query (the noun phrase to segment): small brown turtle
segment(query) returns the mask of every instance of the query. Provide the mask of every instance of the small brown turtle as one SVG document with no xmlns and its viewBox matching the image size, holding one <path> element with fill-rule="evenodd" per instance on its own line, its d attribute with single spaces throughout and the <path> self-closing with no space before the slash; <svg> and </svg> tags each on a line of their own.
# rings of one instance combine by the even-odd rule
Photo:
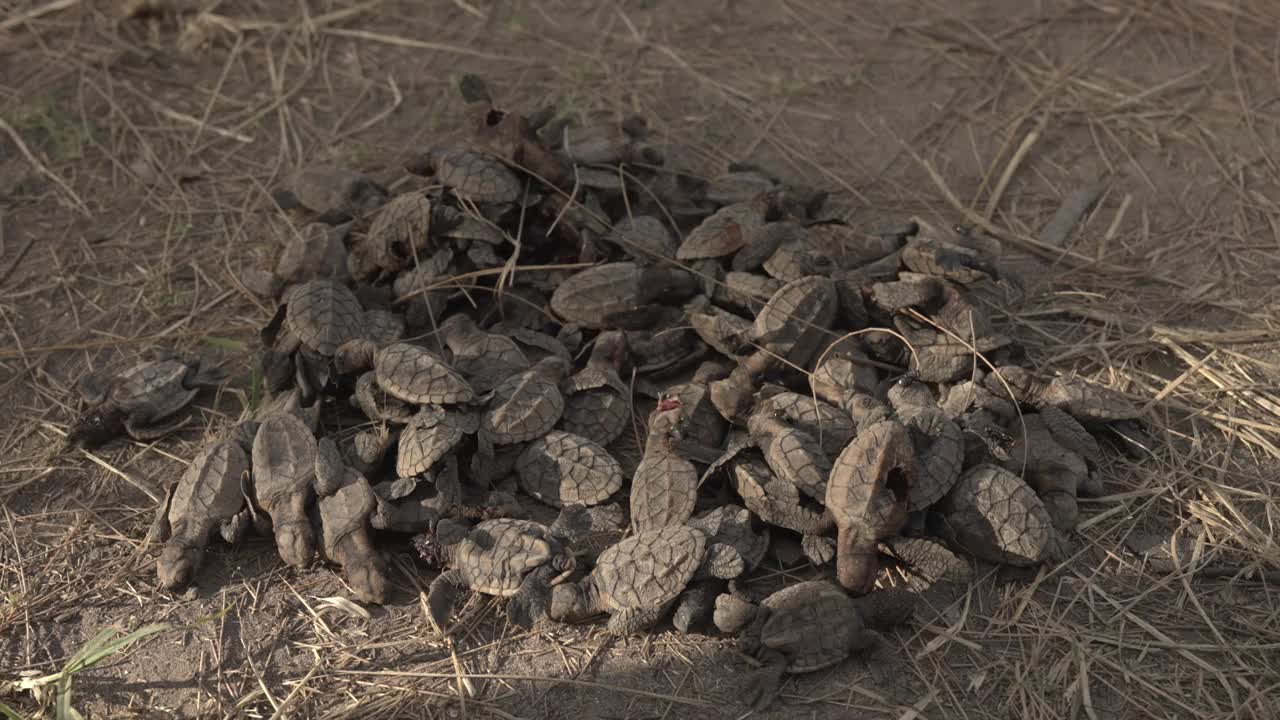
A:
<svg viewBox="0 0 1280 720">
<path fill-rule="evenodd" d="M 275 297 L 284 286 L 320 279 L 327 279 L 342 283 L 350 279 L 347 250 L 344 241 L 349 234 L 351 223 L 333 226 L 313 221 L 290 234 L 290 238 L 277 259 L 273 274 L 276 288 L 266 295 Z"/>
<path fill-rule="evenodd" d="M 856 438 L 841 453 L 835 462 L 827 486 L 826 505 L 838 528 L 837 549 L 837 577 L 843 587 L 856 594 L 864 594 L 870 591 L 877 569 L 876 541 L 896 534 L 906 521 L 909 494 L 917 479 L 919 472 L 909 433 L 899 421 L 885 420 L 860 430 Z"/>
<path fill-rule="evenodd" d="M 416 537 L 413 543 L 420 556 L 434 567 L 447 568 L 430 585 L 427 602 L 429 618 L 438 631 L 445 634 L 449 613 L 462 589 L 508 598 L 508 618 L 515 626 L 528 627 L 545 615 L 551 588 L 568 579 L 575 567 L 574 557 L 567 544 L 575 537 L 589 531 L 591 521 L 581 506 L 567 506 L 550 527 L 531 521 L 505 518 L 482 521 L 473 527 L 451 520 L 443 520 L 431 530 Z"/>
<path fill-rule="evenodd" d="M 413 417 L 415 410 L 414 406 L 401 400 L 385 390 L 378 383 L 376 373 L 370 371 L 362 374 L 357 378 L 350 400 L 352 405 L 360 409 L 369 420 L 377 422 L 385 422 L 399 424 L 405 424 Z"/>
<path fill-rule="evenodd" d="M 946 494 L 959 478 L 964 460 L 965 442 L 963 431 L 938 406 L 928 385 L 905 376 L 889 389 L 888 398 L 898 417 L 908 429 L 916 451 L 919 473 L 909 492 L 908 512 L 916 512 L 925 510 Z"/>
<path fill-rule="evenodd" d="M 372 543 L 369 520 L 376 507 L 375 495 L 364 476 L 355 475 L 349 482 L 330 495 L 318 499 L 318 511 L 322 542 L 321 548 L 325 557 L 343 567 L 346 579 L 358 598 L 365 602 L 380 604 L 385 602 L 387 593 L 386 563 Z"/>
<path fill-rule="evenodd" d="M 692 516 L 696 503 L 699 474 L 692 462 L 673 450 L 668 443 L 651 435 L 642 459 L 633 476 L 630 497 L 631 529 L 637 533 L 685 523 Z"/>
<path fill-rule="evenodd" d="M 178 590 L 190 584 L 202 562 L 204 550 L 215 531 L 219 531 L 225 541 L 234 543 L 247 529 L 249 524 L 243 481 L 249 470 L 249 460 L 243 447 L 234 441 L 222 440 L 206 446 L 194 458 L 178 482 L 171 486 L 158 511 L 152 531 L 157 540 L 166 543 L 157 562 L 157 571 L 162 587 L 171 590 Z"/>
<path fill-rule="evenodd" d="M 650 424 L 650 431 L 660 433 L 671 432 L 671 439 L 684 443 L 690 443 L 705 448 L 721 448 L 728 427 L 710 399 L 709 383 L 726 376 L 730 370 L 725 364 L 714 361 L 706 361 L 699 366 L 689 381 L 667 387 L 658 395 L 658 408 L 662 413 Z M 668 413 L 668 409 L 677 411 Z"/>
<path fill-rule="evenodd" d="M 753 681 L 749 700 L 755 710 L 762 711 L 776 699 L 785 673 L 807 673 L 837 665 L 852 655 L 871 649 L 881 642 L 880 630 L 886 630 L 909 620 L 915 610 L 916 594 L 903 590 L 885 590 L 854 599 L 831 582 L 816 580 L 792 585 L 765 598 L 758 608 L 740 602 L 733 613 L 717 604 L 717 619 L 729 627 L 745 627 L 737 644 L 742 652 L 764 662 L 765 667 Z"/>
<path fill-rule="evenodd" d="M 664 223 L 656 217 L 647 215 L 626 218 L 616 224 L 605 239 L 621 247 L 626 253 L 643 261 L 666 259 L 675 259 L 676 242 Z"/>
<path fill-rule="evenodd" d="M 772 196 L 766 192 L 751 199 L 725 206 L 706 218 L 686 236 L 676 252 L 676 259 L 686 261 L 707 258 L 719 258 L 731 255 L 764 239 L 766 220 L 772 201 Z"/>
<path fill-rule="evenodd" d="M 202 387 L 216 386 L 226 379 L 225 373 L 217 369 L 202 367 L 200 361 L 186 361 L 172 356 L 145 362 L 117 374 L 91 373 L 79 381 L 77 389 L 89 406 L 68 430 L 67 444 L 91 450 L 125 434 L 137 440 L 155 440 L 188 423 L 190 417 L 180 414 L 198 394 Z"/>
<path fill-rule="evenodd" d="M 475 433 L 478 428 L 478 417 L 473 413 L 448 409 L 437 405 L 425 405 L 409 420 L 401 434 L 397 445 L 396 472 L 398 477 L 406 478 L 424 475 L 431 472 L 438 462 L 455 449 L 467 435 Z"/>
<path fill-rule="evenodd" d="M 435 353 L 423 347 L 403 342 L 396 342 L 379 349 L 374 341 L 360 338 L 341 346 L 334 360 L 339 372 L 345 373 L 373 366 L 373 372 L 378 386 L 397 399 L 410 404 L 450 404 L 470 402 L 475 394 L 468 382 Z"/>
<path fill-rule="evenodd" d="M 466 149 L 437 148 L 418 158 L 411 160 L 405 167 L 414 174 L 434 175 L 440 182 L 462 198 L 484 205 L 503 206 L 518 203 L 524 193 L 524 182 L 502 161 L 490 154 Z"/>
<path fill-rule="evenodd" d="M 1124 395 L 1112 389 L 1088 381 L 1076 376 L 1056 376 L 1048 381 L 1038 379 L 1027 369 L 1010 365 L 997 367 L 996 372 L 987 374 L 983 381 L 987 389 L 1001 397 L 1008 398 L 1011 389 L 1015 401 L 1032 406 L 1052 405 L 1068 413 L 1081 422 L 1094 424 L 1135 419 L 1139 416 L 1139 409 Z"/>
<path fill-rule="evenodd" d="M 1032 488 L 1016 475 L 998 466 L 985 464 L 969 468 L 939 505 L 945 531 L 955 544 L 983 560 L 1022 566 L 1032 566 L 1056 557 L 1063 549 L 1049 513 Z"/>
<path fill-rule="evenodd" d="M 761 456 L 752 451 L 737 456 L 729 465 L 730 475 L 735 488 L 744 505 L 768 524 L 801 533 L 801 548 L 810 562 L 816 566 L 823 566 L 836 556 L 835 542 L 827 536 L 835 527 L 834 520 L 821 503 L 801 493 L 795 485 L 776 476 Z"/>
<path fill-rule="evenodd" d="M 712 306 L 689 314 L 689 321 L 694 330 L 702 340 L 718 352 L 729 357 L 735 357 L 749 346 L 748 339 L 752 325 L 751 321 L 733 313 Z"/>
<path fill-rule="evenodd" d="M 822 501 L 827 497 L 827 483 L 833 467 L 818 441 L 806 432 L 784 421 L 781 411 L 759 412 L 752 415 L 748 422 L 748 430 L 764 455 L 766 461 L 776 476 L 793 484 L 802 492 L 812 498 Z"/>
<path fill-rule="evenodd" d="M 819 444 L 826 455 L 834 457 L 845 447 L 855 434 L 855 428 L 849 415 L 837 407 L 809 395 L 803 395 L 774 386 L 766 386 L 758 393 L 759 403 L 757 412 L 775 417 L 786 424 L 805 433 Z"/>
<path fill-rule="evenodd" d="M 279 413 L 262 420 L 254 440 L 252 460 L 255 498 L 269 518 L 280 556 L 287 564 L 300 568 L 307 566 L 315 556 L 315 540 L 308 510 L 315 494 L 317 441 L 310 428 L 293 414 Z"/>
<path fill-rule="evenodd" d="M 550 299 L 551 310 L 562 319 L 588 329 L 636 329 L 653 326 L 660 304 L 676 302 L 689 298 L 697 292 L 695 277 L 684 270 L 662 267 L 647 267 L 631 262 L 616 262 L 596 266 L 576 273 L 556 288 Z"/>
<path fill-rule="evenodd" d="M 744 202 L 778 188 L 778 181 L 757 168 L 740 167 L 736 166 L 712 179 L 706 188 L 706 196 L 709 201 L 723 206 Z"/>
<path fill-rule="evenodd" d="M 360 253 L 374 269 L 394 273 L 413 265 L 416 258 L 430 255 L 432 250 L 431 231 L 433 208 L 431 201 L 422 192 L 409 192 L 398 195 L 381 207 L 373 217 L 368 231 L 360 244 Z M 360 273 L 359 279 L 366 280 L 371 279 L 375 273 Z"/>
<path fill-rule="evenodd" d="M 598 335 L 585 368 L 572 376 L 564 383 L 565 407 L 560 422 L 560 428 L 602 445 L 608 445 L 626 431 L 631 420 L 630 391 L 618 375 L 627 358 L 628 348 L 625 334 L 619 331 L 607 331 Z"/>
<path fill-rule="evenodd" d="M 698 577 L 735 577 L 741 573 L 744 564 L 737 551 L 726 545 L 709 543 L 705 533 L 686 525 L 672 525 L 635 534 L 608 548 L 599 557 L 591 573 L 577 583 L 563 583 L 552 589 L 550 617 L 559 622 L 575 622 L 601 612 L 611 614 L 606 630 L 615 635 L 637 634 L 649 628 L 665 614 L 691 581 Z"/>
<path fill-rule="evenodd" d="M 731 311 L 741 311 L 755 316 L 784 284 L 771 277 L 749 272 L 734 271 L 726 273 L 721 283 L 716 286 L 711 300 Z"/>
<path fill-rule="evenodd" d="M 533 440 L 544 435 L 555 427 L 563 414 L 565 403 L 560 387 L 571 367 L 561 358 L 553 355 L 538 361 L 530 369 L 508 378 L 495 388 L 480 418 L 477 437 L 478 447 L 473 468 L 474 480 L 483 485 L 492 479 L 495 446 L 508 446 Z"/>
<path fill-rule="evenodd" d="M 827 337 L 837 309 L 835 286 L 829 278 L 818 276 L 806 276 L 788 283 L 780 288 L 760 311 L 754 322 L 751 339 L 769 351 L 771 364 L 773 356 L 781 357 L 798 366 L 804 367 L 816 356 L 817 350 L 827 344 L 822 342 Z"/>
<path fill-rule="evenodd" d="M 1089 483 L 1089 468 L 1084 458 L 1059 443 L 1040 413 L 1030 413 L 1023 416 L 1022 421 L 1009 426 L 1015 439 L 1009 450 L 1009 458 L 1002 464 L 1006 469 L 1022 477 L 1040 498 L 1058 530 L 1068 532 L 1074 528 L 1079 517 L 1078 496 L 1080 487 Z"/>
<path fill-rule="evenodd" d="M 516 472 L 523 490 L 539 500 L 557 507 L 576 504 L 592 506 L 601 504 L 620 489 L 623 483 L 623 476 L 620 464 L 603 447 L 581 436 L 553 429 L 542 437 L 530 442 L 516 461 Z"/>
<path fill-rule="evenodd" d="M 319 221 L 334 224 L 372 213 L 386 202 L 389 195 L 386 189 L 363 174 L 343 166 L 326 163 L 317 163 L 304 166 L 295 173 L 290 184 L 292 189 L 276 191 L 273 195 L 276 202 L 282 209 L 289 210 L 299 206 L 318 216 Z"/>
<path fill-rule="evenodd" d="M 439 327 L 441 336 L 451 353 L 451 366 L 464 376 L 477 393 L 483 394 L 493 389 L 509 376 L 531 368 L 531 362 L 515 341 L 508 336 L 487 332 L 479 328 L 469 316 L 462 314 L 454 314 Z"/>
</svg>

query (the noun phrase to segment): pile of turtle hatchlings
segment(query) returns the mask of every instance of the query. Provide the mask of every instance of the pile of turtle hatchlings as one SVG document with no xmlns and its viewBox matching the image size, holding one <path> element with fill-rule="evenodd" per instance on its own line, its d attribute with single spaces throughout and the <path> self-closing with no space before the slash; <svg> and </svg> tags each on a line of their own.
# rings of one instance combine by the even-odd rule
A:
<svg viewBox="0 0 1280 720">
<path fill-rule="evenodd" d="M 468 76 L 461 85 L 469 109 L 458 140 L 405 163 L 409 176 L 394 193 L 357 172 L 328 164 L 305 167 L 275 199 L 292 222 L 273 271 L 246 270 L 239 282 L 278 305 L 261 335 L 260 380 L 267 394 L 254 413 L 198 452 L 157 513 L 160 582 L 171 590 L 190 584 L 215 533 L 232 542 L 250 528 L 274 536 L 282 560 L 303 569 L 318 557 L 341 566 L 355 597 L 381 604 L 391 595 L 383 551 L 409 548 L 441 572 L 429 587 L 431 622 L 446 629 L 456 595 L 464 589 L 505 597 L 511 622 L 576 621 L 607 612 L 609 633 L 640 633 L 667 618 L 681 631 L 709 627 L 740 635 L 740 648 L 768 661 L 760 697 L 766 703 L 783 674 L 836 664 L 912 613 L 910 588 L 875 589 L 889 563 L 922 583 L 968 582 L 972 559 L 1027 567 L 1062 556 L 1077 518 L 1077 494 L 1099 494 L 1100 443 L 1091 432 L 1137 417 L 1123 396 L 1073 377 L 1038 377 L 1020 365 L 1018 343 L 992 326 L 985 299 L 1018 291 L 1018 282 L 998 266 L 998 245 L 979 235 L 914 219 L 897 231 L 870 235 L 846 223 L 838 201 L 741 165 L 708 182 L 666 169 L 640 118 L 589 126 L 495 108 L 481 80 Z M 118 375 L 92 375 L 80 386 L 90 407 L 72 428 L 70 441 L 90 448 L 118 435 L 153 440 L 182 425 L 193 396 L 223 376 L 175 356 L 159 356 Z M 766 560 L 834 569 L 835 582 L 813 579 L 756 599 L 745 581 Z"/>
</svg>

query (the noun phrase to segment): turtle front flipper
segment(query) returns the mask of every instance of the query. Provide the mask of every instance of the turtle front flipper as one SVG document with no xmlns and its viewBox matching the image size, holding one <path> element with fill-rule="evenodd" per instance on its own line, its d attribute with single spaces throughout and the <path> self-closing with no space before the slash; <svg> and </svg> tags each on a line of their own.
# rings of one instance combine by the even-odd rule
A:
<svg viewBox="0 0 1280 720">
<path fill-rule="evenodd" d="M 649 629 L 659 621 L 666 610 L 670 608 L 672 603 L 668 603 L 659 608 L 632 608 L 620 609 L 612 614 L 606 626 L 606 631 L 610 634 L 616 636 L 626 636 L 637 635 Z"/>
<path fill-rule="evenodd" d="M 131 416 L 124 417 L 124 427 L 129 436 L 136 440 L 147 442 L 159 439 L 179 430 L 190 422 L 191 418 L 189 414 L 183 413 L 173 417 L 149 422 L 142 422 Z"/>
<path fill-rule="evenodd" d="M 722 543 L 713 543 L 707 546 L 706 554 L 695 575 L 695 579 L 708 579 L 712 578 L 731 579 L 739 577 L 745 570 L 746 564 L 739 551 L 729 545 Z"/>
<path fill-rule="evenodd" d="M 247 506 L 234 516 L 224 521 L 220 526 L 220 534 L 224 541 L 233 545 L 239 543 L 253 526 L 254 522 L 254 514 Z"/>
<path fill-rule="evenodd" d="M 761 653 L 760 658 L 766 665 L 756 676 L 748 696 L 752 709 L 757 712 L 761 712 L 773 703 L 781 689 L 787 665 L 787 659 L 783 654 L 775 650 L 766 649 Z"/>
<path fill-rule="evenodd" d="M 716 606 L 716 598 L 723 585 L 720 580 L 702 580 L 693 582 L 678 598 L 672 619 L 673 626 L 685 633 L 705 626 L 706 621 L 712 614 Z"/>
<path fill-rule="evenodd" d="M 758 606 L 743 595 L 736 592 L 727 592 L 719 595 L 714 601 L 713 622 L 720 631 L 727 634 L 736 633 L 751 624 L 759 610 Z"/>
<path fill-rule="evenodd" d="M 165 496 L 158 508 L 149 532 L 152 539 L 158 542 L 167 542 L 171 536 L 172 530 L 169 520 L 169 513 L 178 483 L 173 483 L 167 488 Z"/>
<path fill-rule="evenodd" d="M 822 566 L 831 561 L 836 555 L 836 544 L 831 538 L 819 535 L 804 535 L 801 540 L 801 547 L 806 557 L 816 566 Z"/>
<path fill-rule="evenodd" d="M 85 402 L 91 405 L 99 405 L 105 402 L 111 389 L 112 374 L 102 371 L 92 371 L 83 376 L 76 384 L 76 390 Z"/>
<path fill-rule="evenodd" d="M 191 584 L 203 558 L 203 551 L 208 540 L 188 537 L 184 526 L 176 527 L 165 545 L 157 562 L 157 574 L 163 589 L 174 591 L 179 590 Z"/>
<path fill-rule="evenodd" d="M 530 628 L 537 621 L 547 616 L 550 604 L 551 588 L 550 582 L 560 573 L 549 564 L 538 567 L 527 574 L 515 594 L 509 598 L 507 609 L 508 619 L 512 624 L 522 628 Z"/>
<path fill-rule="evenodd" d="M 430 584 L 427 601 L 428 618 L 437 631 L 442 635 L 447 635 L 446 629 L 450 612 L 461 590 L 468 587 L 465 579 L 461 571 L 454 569 L 442 573 Z"/>
</svg>

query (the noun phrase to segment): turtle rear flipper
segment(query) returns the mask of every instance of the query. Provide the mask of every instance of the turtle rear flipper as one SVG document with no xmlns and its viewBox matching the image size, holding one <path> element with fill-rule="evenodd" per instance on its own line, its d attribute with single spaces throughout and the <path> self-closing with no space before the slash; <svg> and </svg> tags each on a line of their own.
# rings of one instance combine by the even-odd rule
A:
<svg viewBox="0 0 1280 720">
<path fill-rule="evenodd" d="M 660 608 L 627 608 L 618 610 L 612 614 L 606 626 L 606 631 L 610 634 L 617 636 L 635 635 L 647 630 L 657 623 L 664 613 L 670 607 L 670 603 Z"/>
<path fill-rule="evenodd" d="M 124 419 L 124 427 L 129 436 L 140 441 L 149 441 L 159 439 L 184 427 L 191 419 L 190 415 L 185 413 L 172 417 L 156 421 L 144 422 L 128 416 Z"/>
<path fill-rule="evenodd" d="M 720 580 L 702 580 L 693 582 L 678 598 L 672 619 L 673 625 L 682 632 L 686 633 L 704 626 L 706 621 L 715 609 L 718 590 L 723 586 Z"/>
<path fill-rule="evenodd" d="M 804 535 L 801 540 L 801 547 L 806 557 L 816 566 L 822 566 L 834 559 L 836 552 L 836 546 L 834 541 L 830 538 L 818 535 Z"/>
<path fill-rule="evenodd" d="M 547 616 L 550 603 L 551 587 L 549 583 L 556 576 L 557 571 L 549 565 L 543 565 L 527 574 L 515 594 L 510 597 L 507 607 L 508 620 L 517 627 L 530 628 L 537 621 Z"/>
<path fill-rule="evenodd" d="M 732 579 L 740 576 L 745 570 L 746 564 L 738 550 L 729 545 L 722 543 L 713 543 L 708 545 L 705 557 L 695 576 L 701 579 L 717 578 L 722 579 Z"/>
<path fill-rule="evenodd" d="M 592 514 L 588 508 L 579 504 L 564 505 L 555 521 L 550 525 L 548 534 L 554 537 L 558 537 L 570 541 L 576 540 L 592 531 L 594 523 Z"/>
<path fill-rule="evenodd" d="M 158 507 L 155 517 L 148 533 L 153 540 L 163 543 L 168 541 L 173 533 L 169 520 L 169 514 L 176 489 L 178 483 L 172 483 L 168 487 L 164 498 Z"/>
<path fill-rule="evenodd" d="M 776 698 L 781 688 L 787 665 L 787 658 L 781 653 L 775 650 L 764 650 L 759 658 L 764 662 L 765 666 L 756 676 L 752 684 L 752 689 L 748 695 L 748 700 L 754 711 L 760 712 L 770 706 Z"/>
<path fill-rule="evenodd" d="M 737 633 L 751 623 L 759 609 L 757 605 L 749 601 L 746 597 L 739 593 L 730 591 L 719 595 L 714 601 L 713 622 L 720 631 L 728 634 Z"/>
<path fill-rule="evenodd" d="M 440 574 L 431 584 L 429 588 L 427 602 L 428 618 L 437 631 L 443 636 L 447 635 L 448 619 L 452 608 L 461 590 L 468 586 L 461 572 L 457 570 L 450 570 Z"/>
</svg>

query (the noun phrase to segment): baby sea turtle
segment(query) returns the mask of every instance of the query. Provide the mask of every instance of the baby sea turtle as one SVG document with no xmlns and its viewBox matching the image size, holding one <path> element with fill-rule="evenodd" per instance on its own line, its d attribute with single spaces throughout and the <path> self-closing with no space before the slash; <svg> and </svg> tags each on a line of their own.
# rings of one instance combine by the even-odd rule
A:
<svg viewBox="0 0 1280 720">
<path fill-rule="evenodd" d="M 318 502 L 322 542 L 321 547 L 326 558 L 342 566 L 348 583 L 361 601 L 377 604 L 384 604 L 387 593 L 386 563 L 371 541 L 369 519 L 376 507 L 375 496 L 365 477 L 357 475 L 351 481 L 329 496 L 321 497 Z"/>
<path fill-rule="evenodd" d="M 530 369 L 508 378 L 495 388 L 480 418 L 478 433 L 478 451 L 476 455 L 475 480 L 481 484 L 489 482 L 496 446 L 526 442 L 542 436 L 554 428 L 563 414 L 565 402 L 559 387 L 571 368 L 560 356 L 549 356 L 537 362 Z"/>
<path fill-rule="evenodd" d="M 1030 487 L 1036 491 L 1053 521 L 1055 527 L 1062 531 L 1069 531 L 1075 528 L 1079 513 L 1077 498 L 1080 488 L 1089 482 L 1089 468 L 1084 458 L 1059 443 L 1039 412 L 1024 415 L 1022 422 L 1011 426 L 1015 439 L 1004 467 L 1023 478 Z"/>
<path fill-rule="evenodd" d="M 754 681 L 750 701 L 758 712 L 772 703 L 781 687 L 784 674 L 812 672 L 839 664 L 853 654 L 870 649 L 882 641 L 879 632 L 907 621 L 915 611 L 916 594 L 903 590 L 883 590 L 855 599 L 833 583 L 816 580 L 794 584 L 765 598 L 757 609 L 747 604 L 739 604 L 736 612 L 723 611 L 717 601 L 717 620 L 730 627 L 748 625 L 739 637 L 738 646 L 741 651 L 764 662 L 765 667 Z M 743 614 L 755 614 L 748 622 L 743 622 Z"/>
<path fill-rule="evenodd" d="M 66 440 L 69 444 L 88 449 L 96 448 L 117 437 L 124 435 L 140 440 L 154 440 L 174 431 L 189 421 L 189 417 L 178 414 L 189 405 L 202 387 L 219 385 L 225 378 L 225 372 L 212 368 L 202 368 L 198 361 L 190 362 L 171 357 L 144 362 L 118 374 L 91 373 L 78 383 L 78 391 L 90 406 L 70 427 Z"/>
<path fill-rule="evenodd" d="M 770 195 L 762 194 L 749 200 L 725 206 L 706 218 L 688 234 L 677 250 L 676 259 L 685 261 L 706 258 L 719 258 L 734 254 L 748 246 L 762 241 L 765 235 L 766 216 L 770 208 Z"/>
<path fill-rule="evenodd" d="M 803 395 L 773 386 L 761 389 L 758 412 L 775 417 L 786 424 L 803 432 L 818 442 L 825 454 L 834 457 L 845 447 L 855 434 L 854 426 L 849 416 L 837 407 L 808 395 Z"/>
<path fill-rule="evenodd" d="M 265 348 L 262 359 L 262 368 L 265 384 L 269 390 L 276 391 L 282 389 L 295 379 L 307 402 L 329 382 L 329 361 L 339 346 L 363 335 L 365 324 L 364 310 L 353 292 L 344 286 L 330 280 L 318 279 L 290 287 L 285 293 L 274 317 L 261 333 Z"/>
<path fill-rule="evenodd" d="M 649 433 L 643 456 L 632 478 L 630 500 L 631 527 L 636 533 L 684 523 L 692 516 L 696 503 L 699 474 L 692 462 L 672 448 L 672 436 L 681 416 L 680 407 L 664 410 L 660 405 L 650 418 Z"/>
<path fill-rule="evenodd" d="M 524 185 L 517 175 L 502 161 L 490 154 L 464 149 L 438 148 L 409 163 L 408 170 L 416 174 L 434 174 L 437 179 L 461 197 L 481 205 L 505 206 L 517 203 L 524 193 Z"/>
<path fill-rule="evenodd" d="M 626 253 L 643 261 L 665 258 L 674 260 L 676 249 L 675 240 L 663 222 L 654 216 L 644 215 L 626 218 L 616 224 L 605 239 L 621 247 Z"/>
<path fill-rule="evenodd" d="M 894 384 L 888 391 L 888 397 L 898 416 L 910 433 L 917 456 L 919 474 L 910 490 L 908 498 L 908 512 L 915 512 L 927 509 L 948 492 L 959 477 L 964 459 L 964 437 L 962 429 L 946 415 L 938 405 L 927 385 L 912 379 L 905 379 Z"/>
<path fill-rule="evenodd" d="M 233 441 L 221 440 L 206 446 L 193 459 L 179 481 L 171 487 L 158 511 L 154 526 L 155 539 L 166 543 L 156 566 L 161 585 L 168 590 L 178 590 L 190 584 L 203 559 L 203 552 L 215 531 L 219 531 L 226 542 L 235 542 L 248 528 L 248 513 L 243 482 L 249 471 L 249 460 L 243 447 Z"/>
<path fill-rule="evenodd" d="M 594 506 L 604 502 L 622 487 L 623 479 L 621 466 L 603 447 L 583 437 L 567 432 L 552 430 L 542 437 L 530 442 L 516 461 L 516 470 L 522 489 L 539 500 L 557 507 L 576 504 Z"/>
<path fill-rule="evenodd" d="M 758 567 L 769 547 L 769 533 L 767 528 L 756 530 L 751 511 L 734 504 L 726 504 L 712 509 L 690 520 L 687 525 L 703 532 L 711 543 L 721 543 L 733 548 L 743 559 L 743 574 Z M 672 625 L 681 632 L 688 632 L 704 623 L 713 612 L 716 597 L 725 589 L 726 580 L 719 578 L 695 579 L 678 599 L 672 615 Z"/>
<path fill-rule="evenodd" d="M 1032 489 L 1022 479 L 1001 467 L 984 464 L 968 469 L 939 505 L 947 534 L 961 547 L 982 560 L 1021 566 L 1032 566 L 1057 556 L 1061 549 L 1060 542 L 1048 511 Z"/>
<path fill-rule="evenodd" d="M 608 445 L 626 431 L 631 420 L 630 391 L 617 374 L 626 360 L 628 348 L 625 334 L 619 331 L 609 331 L 598 334 L 586 367 L 567 380 L 564 387 L 565 407 L 559 425 L 565 430 L 602 445 Z"/>
<path fill-rule="evenodd" d="M 458 411 L 435 405 L 429 404 L 423 406 L 409 421 L 402 432 L 397 446 L 396 473 L 401 478 L 420 476 L 431 472 L 438 462 L 455 449 L 464 438 L 478 429 L 478 417 L 473 413 Z"/>
<path fill-rule="evenodd" d="M 827 487 L 826 504 L 838 528 L 837 551 L 837 577 L 843 587 L 856 594 L 866 594 L 874 581 L 877 568 L 876 544 L 880 539 L 894 535 L 906 521 L 909 492 L 919 473 L 909 433 L 899 421 L 886 420 L 862 429 L 835 461 Z"/>
<path fill-rule="evenodd" d="M 1063 410 L 1083 423 L 1103 423 L 1137 418 L 1140 410 L 1124 395 L 1107 387 L 1092 383 L 1076 376 L 1057 376 L 1048 381 L 1041 380 L 1033 376 L 1029 370 L 1015 366 L 1003 366 L 984 377 L 984 384 L 992 393 L 1008 398 L 1010 388 L 1016 400 L 1021 403 L 1034 406 L 1051 405 Z"/>
<path fill-rule="evenodd" d="M 729 465 L 730 477 L 739 496 L 748 509 L 770 525 L 801 533 L 801 547 L 806 557 L 816 566 L 822 566 L 835 557 L 835 543 L 827 536 L 835 527 L 834 521 L 821 503 L 805 495 L 792 483 L 777 477 L 757 451 L 749 451 L 734 458 Z"/>
<path fill-rule="evenodd" d="M 827 493 L 827 480 L 833 467 L 817 440 L 804 431 L 783 421 L 781 412 L 758 412 L 752 415 L 748 422 L 748 429 L 776 476 L 793 484 L 803 493 L 820 501 L 825 500 Z"/>
<path fill-rule="evenodd" d="M 410 404 L 451 404 L 470 402 L 474 396 L 474 391 L 467 381 L 436 354 L 420 346 L 402 342 L 396 342 L 379 349 L 373 341 L 361 338 L 342 345 L 334 359 L 339 371 L 344 373 L 372 366 L 377 385 L 395 398 Z"/>
<path fill-rule="evenodd" d="M 578 583 L 564 583 L 553 588 L 550 609 L 551 619 L 563 622 L 575 622 L 600 612 L 608 612 L 611 616 L 606 629 L 613 635 L 627 635 L 641 633 L 658 621 L 695 577 L 724 575 L 732 578 L 742 571 L 742 560 L 735 550 L 724 545 L 709 544 L 705 533 L 686 525 L 674 525 L 637 533 L 608 548 L 600 555 L 592 572 Z"/>
<path fill-rule="evenodd" d="M 924 537 L 895 537 L 884 540 L 880 545 L 881 553 L 893 559 L 907 575 L 922 582 L 922 590 L 940 583 L 951 583 L 957 585 L 966 585 L 974 578 L 973 566 L 966 560 L 958 556 L 939 541 Z"/>
<path fill-rule="evenodd" d="M 389 195 L 386 189 L 363 174 L 343 166 L 325 163 L 305 165 L 296 172 L 290 184 L 292 189 L 274 193 L 274 198 L 279 206 L 286 210 L 300 206 L 316 215 L 318 220 L 330 224 L 337 224 L 353 218 L 370 214 L 386 202 Z"/>
<path fill-rule="evenodd" d="M 433 530 L 416 537 L 414 543 L 419 554 L 433 566 L 450 568 L 431 582 L 427 603 L 430 620 L 440 632 L 446 631 L 448 615 L 461 589 L 468 588 L 476 592 L 508 598 L 508 618 L 515 626 L 528 627 L 545 614 L 551 587 L 565 581 L 575 568 L 574 556 L 566 544 L 573 538 L 590 530 L 590 520 L 581 506 L 568 506 L 550 527 L 531 521 L 505 518 L 484 521 L 470 528 L 456 521 L 442 520 Z"/>
<path fill-rule="evenodd" d="M 452 354 L 451 366 L 466 378 L 476 392 L 483 394 L 493 389 L 508 377 L 528 369 L 532 364 L 516 341 L 507 336 L 481 330 L 469 316 L 462 314 L 454 314 L 439 327 L 442 338 Z"/>
<path fill-rule="evenodd" d="M 255 498 L 270 519 L 279 554 L 286 563 L 299 568 L 307 566 L 315 555 L 315 540 L 308 510 L 315 493 L 317 441 L 311 430 L 295 415 L 280 413 L 268 417 L 261 423 L 254 439 L 252 460 Z"/>
<path fill-rule="evenodd" d="M 660 304 L 682 301 L 697 293 L 695 277 L 686 271 L 662 267 L 647 267 L 631 262 L 616 262 L 596 266 L 577 273 L 556 288 L 550 299 L 550 308 L 560 318 L 589 329 L 637 329 L 652 325 Z"/>
</svg>

